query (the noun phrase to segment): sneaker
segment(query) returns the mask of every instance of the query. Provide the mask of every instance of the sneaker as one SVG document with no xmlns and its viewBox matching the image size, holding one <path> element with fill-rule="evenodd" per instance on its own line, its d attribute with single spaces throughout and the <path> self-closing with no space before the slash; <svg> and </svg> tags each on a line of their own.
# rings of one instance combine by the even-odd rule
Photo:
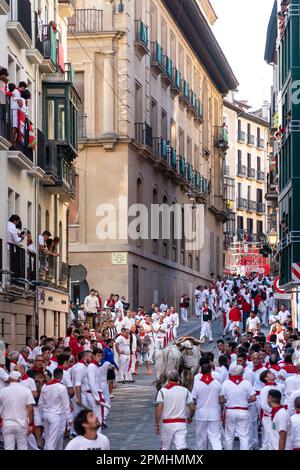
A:
<svg viewBox="0 0 300 470">
<path fill-rule="evenodd" d="M 114 397 L 114 395 L 112 394 L 110 394 L 110 398 L 113 399 Z"/>
</svg>

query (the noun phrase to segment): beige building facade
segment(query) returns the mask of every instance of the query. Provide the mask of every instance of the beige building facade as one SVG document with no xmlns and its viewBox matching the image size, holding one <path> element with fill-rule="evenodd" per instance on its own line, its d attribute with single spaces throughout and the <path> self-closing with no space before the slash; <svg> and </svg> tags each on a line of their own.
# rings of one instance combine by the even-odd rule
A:
<svg viewBox="0 0 300 470">
<path fill-rule="evenodd" d="M 243 102 L 236 101 L 233 94 L 229 94 L 224 101 L 224 120 L 228 129 L 229 141 L 229 148 L 226 154 L 224 172 L 227 203 L 230 215 L 224 227 L 225 268 L 228 272 L 234 268 L 235 260 L 231 255 L 230 244 L 240 242 L 258 243 L 264 240 L 268 230 L 265 198 L 267 190 L 267 174 L 269 162 L 269 133 L 268 122 L 255 114 L 249 112 L 249 106 Z"/>
<path fill-rule="evenodd" d="M 12 138 L 11 101 L 1 94 L 0 149 L 1 168 L 0 177 L 1 207 L 0 228 L 1 258 L 0 313 L 0 335 L 10 346 L 10 350 L 25 346 L 27 337 L 33 336 L 59 334 L 63 336 L 65 332 L 69 307 L 68 276 L 68 205 L 74 194 L 73 178 L 74 170 L 72 163 L 77 154 L 75 139 L 69 135 L 76 133 L 68 124 L 71 114 L 76 120 L 76 110 L 74 105 L 72 75 L 67 53 L 67 18 L 75 13 L 71 2 L 52 0 L 12 0 L 8 2 L 1 2 L 0 17 L 0 36 L 1 40 L 0 65 L 8 70 L 8 82 L 17 85 L 23 80 L 27 85 L 32 97 L 28 101 L 28 111 L 24 118 L 24 129 L 20 126 L 20 114 L 18 118 L 19 133 L 16 141 Z M 7 222 L 14 213 L 21 218 L 22 230 L 31 232 L 33 245 L 28 246 L 27 239 L 17 244 L 8 244 Z M 52 239 L 59 236 L 58 257 L 43 256 L 38 249 L 38 236 L 45 230 L 50 230 Z"/>
<path fill-rule="evenodd" d="M 166 296 L 170 304 L 178 305 L 179 298 L 185 293 L 191 297 L 196 285 L 209 283 L 211 277 L 223 273 L 222 252 L 223 224 L 227 217 L 223 180 L 224 151 L 228 147 L 223 125 L 223 95 L 237 86 L 236 80 L 211 31 L 211 25 L 217 19 L 209 1 L 190 1 L 188 9 L 182 10 L 178 1 L 124 1 L 121 6 L 116 2 L 77 0 L 75 16 L 70 19 L 70 31 L 68 37 L 68 49 L 75 71 L 75 82 L 82 101 L 80 113 L 81 131 L 79 158 L 77 163 L 78 185 L 77 199 L 70 209 L 70 235 L 69 239 L 70 261 L 72 265 L 84 265 L 87 270 L 87 280 L 79 286 L 74 287 L 73 296 L 83 298 L 90 287 L 98 289 L 102 298 L 106 298 L 111 292 L 126 296 L 133 308 L 159 301 Z M 127 225 L 133 221 L 131 216 L 132 204 L 142 204 L 150 213 L 152 204 L 180 205 L 183 212 L 185 204 L 204 204 L 204 213 L 201 222 L 204 227 L 204 247 L 200 250 L 187 249 L 186 240 L 175 239 L 172 217 L 169 222 L 170 237 L 159 236 L 135 240 L 127 234 Z M 99 240 L 99 228 L 103 223 L 103 204 L 110 204 L 110 215 L 105 215 L 111 230 L 116 215 L 117 236 Z M 147 216 L 143 214 L 137 229 L 138 235 L 144 229 Z M 181 23 L 176 22 L 181 9 Z M 207 44 L 213 52 L 208 57 Z"/>
</svg>

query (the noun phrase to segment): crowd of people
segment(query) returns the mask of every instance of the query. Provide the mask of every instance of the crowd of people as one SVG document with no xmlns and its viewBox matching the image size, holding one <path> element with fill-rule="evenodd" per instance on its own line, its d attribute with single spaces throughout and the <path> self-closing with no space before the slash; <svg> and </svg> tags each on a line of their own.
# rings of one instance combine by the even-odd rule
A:
<svg viewBox="0 0 300 470">
<path fill-rule="evenodd" d="M 235 437 L 239 437 L 240 449 L 300 449 L 299 409 L 300 405 L 300 334 L 293 328 L 291 314 L 283 304 L 278 311 L 273 294 L 273 278 L 257 276 L 245 278 L 239 277 L 212 280 L 208 287 L 198 286 L 194 293 L 195 317 L 199 319 L 200 347 L 206 339 L 213 341 L 213 320 L 218 319 L 217 325 L 223 322 L 223 336 L 217 343 L 218 357 L 211 352 L 202 353 L 199 372 L 195 375 L 193 389 L 189 391 L 181 386 L 179 371 L 169 371 L 169 381 L 157 395 L 155 431 L 161 436 L 162 448 L 167 451 L 173 443 L 177 449 L 186 449 L 187 425 L 196 417 L 196 449 L 206 450 L 209 442 L 213 449 L 232 449 Z M 134 312 L 124 297 L 112 293 L 104 303 L 95 289 L 91 289 L 83 304 L 71 303 L 69 325 L 65 338 L 41 336 L 39 344 L 31 337 L 20 351 L 9 351 L 0 367 L 0 415 L 2 419 L 2 432 L 5 449 L 33 449 L 38 450 L 109 449 L 109 442 L 102 432 L 107 426 L 107 421 L 113 401 L 115 387 L 134 383 L 139 373 L 151 375 L 156 352 L 175 343 L 180 320 L 184 322 L 188 320 L 189 298 L 183 295 L 178 304 L 179 312 L 164 298 L 159 305 L 152 304 L 146 312 L 143 306 Z M 262 428 L 262 441 L 258 436 Z"/>
</svg>

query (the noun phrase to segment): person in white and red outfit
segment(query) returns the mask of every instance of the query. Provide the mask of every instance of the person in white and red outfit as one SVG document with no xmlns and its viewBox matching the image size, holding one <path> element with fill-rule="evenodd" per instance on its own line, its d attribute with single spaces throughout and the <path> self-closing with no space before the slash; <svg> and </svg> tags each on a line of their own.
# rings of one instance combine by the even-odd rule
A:
<svg viewBox="0 0 300 470">
<path fill-rule="evenodd" d="M 210 343 L 213 342 L 212 330 L 211 326 L 212 320 L 212 310 L 208 307 L 208 303 L 206 301 L 203 305 L 202 312 L 202 325 L 200 338 L 200 342 L 204 342 L 206 337 L 208 339 Z"/>
<path fill-rule="evenodd" d="M 300 361 L 299 361 L 296 366 L 296 373 L 288 377 L 287 378 L 285 382 L 285 397 L 287 401 L 296 390 L 300 390 Z"/>
<path fill-rule="evenodd" d="M 261 414 L 260 414 L 262 425 L 262 450 L 270 450 L 270 444 L 268 440 L 270 433 L 270 429 L 272 425 L 271 416 L 271 408 L 268 403 L 268 395 L 270 390 L 278 390 L 283 395 L 283 386 L 280 384 L 276 384 L 275 379 L 275 374 L 271 370 L 267 370 L 262 372 L 260 376 L 260 380 L 265 384 L 261 391 L 260 396 L 260 400 Z"/>
<path fill-rule="evenodd" d="M 260 380 L 261 372 L 268 370 L 263 366 L 260 353 L 256 352 L 252 354 L 252 371 L 254 375 L 254 387 L 257 400 L 254 405 L 250 408 L 251 420 L 252 424 L 251 437 L 253 432 L 253 438 L 251 444 L 250 442 L 250 447 L 254 449 L 259 449 L 258 426 L 258 422 L 260 414 L 260 393 L 263 387 L 264 387 L 264 383 Z"/>
<path fill-rule="evenodd" d="M 187 435 L 187 423 L 191 424 L 194 411 L 194 402 L 190 392 L 185 388 L 179 385 L 179 375 L 177 371 L 171 371 L 168 375 L 168 384 L 159 391 L 157 397 L 156 402 L 155 433 L 161 436 L 161 450 L 170 450 L 173 442 L 177 451 L 187 449 L 187 443 L 186 439 Z M 187 415 L 187 409 L 189 409 L 189 415 Z"/>
<path fill-rule="evenodd" d="M 194 386 L 191 395 L 196 405 L 195 417 L 196 419 L 196 450 L 207 450 L 209 441 L 213 450 L 222 450 L 221 435 L 221 409 L 219 401 L 221 385 L 218 381 L 213 378 L 211 374 L 211 365 L 207 363 L 202 365 L 201 370 L 202 375 L 201 379 L 194 383 Z"/>
<path fill-rule="evenodd" d="M 288 412 L 285 407 L 281 405 L 281 401 L 282 397 L 280 391 L 271 389 L 268 394 L 268 403 L 271 409 L 271 420 L 272 424 L 269 431 L 268 440 L 270 444 L 270 450 L 292 450 L 293 446 L 292 441 L 292 427 L 291 420 L 289 416 Z"/>
<path fill-rule="evenodd" d="M 180 305 L 179 303 L 180 308 L 181 318 L 184 322 L 187 322 L 188 320 L 188 316 L 189 300 L 186 295 L 187 294 L 183 294 L 183 295 L 180 299 Z"/>
<path fill-rule="evenodd" d="M 67 389 L 61 382 L 63 375 L 63 369 L 54 369 L 53 378 L 54 379 L 42 386 L 39 402 L 39 406 L 44 425 L 45 445 L 44 450 L 63 450 L 63 442 L 64 432 L 67 425 L 70 426 L 72 418 L 70 406 L 70 402 Z"/>
<path fill-rule="evenodd" d="M 119 356 L 119 381 L 124 383 L 132 381 L 132 376 L 129 370 L 130 356 L 130 329 L 123 329 L 121 335 L 118 336 L 115 341 L 115 347 L 117 352 Z"/>
<path fill-rule="evenodd" d="M 234 306 L 229 312 L 230 327 L 229 328 L 233 336 L 234 332 L 234 329 L 240 327 L 240 323 L 242 320 L 242 316 L 241 311 L 236 303 Z"/>
<path fill-rule="evenodd" d="M 248 434 L 249 426 L 249 404 L 256 401 L 255 391 L 250 382 L 244 379 L 242 375 L 243 371 L 243 367 L 237 365 L 231 364 L 229 371 L 230 378 L 223 383 L 221 390 L 220 402 L 225 406 L 225 437 L 224 446 L 225 450 L 232 450 L 235 436 L 236 434 L 239 438 L 240 444 L 240 450 L 249 450 Z"/>
<path fill-rule="evenodd" d="M 97 417 L 102 426 L 104 419 L 104 401 L 100 379 L 99 366 L 100 368 L 100 362 L 102 358 L 102 351 L 96 347 L 93 352 L 93 357 L 91 361 L 88 365 L 86 374 L 87 388 L 86 392 L 87 394 L 87 400 L 89 406 Z"/>
<path fill-rule="evenodd" d="M 294 405 L 295 409 L 295 413 L 291 418 L 292 430 L 292 434 L 293 438 L 292 445 L 294 451 L 300 451 L 300 396 L 295 399 Z"/>
</svg>

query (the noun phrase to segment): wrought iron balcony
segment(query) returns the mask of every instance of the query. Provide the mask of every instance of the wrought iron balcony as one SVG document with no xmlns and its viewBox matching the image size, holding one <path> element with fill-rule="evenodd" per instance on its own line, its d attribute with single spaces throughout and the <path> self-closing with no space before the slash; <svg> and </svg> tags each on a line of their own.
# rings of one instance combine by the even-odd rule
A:
<svg viewBox="0 0 300 470">
<path fill-rule="evenodd" d="M 178 169 L 177 168 L 177 158 L 176 149 L 171 147 L 168 147 L 168 163 L 170 167 L 174 170 Z"/>
<path fill-rule="evenodd" d="M 198 112 L 197 105 L 197 100 L 196 95 L 191 89 L 190 92 L 190 105 L 188 106 L 188 110 L 195 115 L 196 117 Z"/>
<path fill-rule="evenodd" d="M 260 138 L 258 138 L 257 141 L 257 148 L 264 149 L 265 145 L 265 143 L 264 139 Z"/>
<path fill-rule="evenodd" d="M 185 164 L 186 166 L 185 158 L 181 156 L 179 156 L 178 163 L 178 172 L 180 177 L 185 178 L 186 174 L 186 169 Z"/>
<path fill-rule="evenodd" d="M 153 150 L 154 154 L 158 160 L 163 161 L 167 163 L 168 161 L 168 147 L 167 143 L 165 139 L 161 137 L 157 138 L 158 137 L 154 138 L 153 139 Z"/>
<path fill-rule="evenodd" d="M 52 27 L 48 25 L 44 25 L 42 29 L 42 34 L 40 38 L 37 34 L 36 41 L 36 49 L 40 52 L 44 59 L 40 67 L 40 71 L 43 73 L 52 73 L 56 72 L 57 68 L 57 42 L 56 33 Z"/>
<path fill-rule="evenodd" d="M 153 145 L 152 128 L 146 123 L 135 123 L 135 141 L 141 145 L 144 145 L 150 147 L 151 149 Z"/>
<path fill-rule="evenodd" d="M 180 71 L 176 68 L 174 66 L 172 73 L 173 78 L 173 82 L 171 85 L 171 93 L 173 97 L 177 96 L 181 94 L 181 84 L 182 80 L 181 79 L 181 75 Z"/>
<path fill-rule="evenodd" d="M 158 42 L 151 42 L 151 66 L 152 70 L 155 74 L 157 76 L 160 74 L 164 71 L 164 67 L 163 52 L 162 48 Z"/>
<path fill-rule="evenodd" d="M 181 93 L 179 98 L 181 102 L 188 106 L 191 104 L 190 99 L 190 89 L 187 80 L 182 80 L 181 85 Z"/>
<path fill-rule="evenodd" d="M 201 123 L 203 123 L 204 120 L 203 115 L 203 104 L 201 100 L 199 99 L 197 99 L 196 102 L 196 113 L 194 118 L 196 122 Z"/>
<path fill-rule="evenodd" d="M 255 212 L 257 208 L 257 204 L 256 201 L 251 200 L 247 200 L 247 210 L 251 212 Z"/>
<path fill-rule="evenodd" d="M 15 40 L 20 48 L 25 49 L 29 49 L 32 45 L 32 34 L 31 11 L 31 2 L 28 0 L 10 0 L 10 6 L 9 19 L 6 25 L 7 30 Z"/>
<path fill-rule="evenodd" d="M 243 131 L 238 131 L 237 140 L 240 142 L 245 142 L 246 136 L 245 132 Z"/>
<path fill-rule="evenodd" d="M 258 202 L 257 205 L 256 212 L 259 213 L 265 213 L 265 204 L 260 202 Z"/>
<path fill-rule="evenodd" d="M 264 181 L 265 179 L 265 173 L 261 171 L 257 171 L 257 180 L 260 181 Z"/>
<path fill-rule="evenodd" d="M 103 31 L 104 22 L 103 21 L 103 10 L 91 9 L 77 9 L 72 17 L 68 19 L 68 24 L 70 31 L 77 34 L 84 33 L 94 33 Z"/>
<path fill-rule="evenodd" d="M 248 206 L 247 199 L 243 198 L 237 198 L 237 208 L 241 210 L 246 209 Z"/>
<path fill-rule="evenodd" d="M 267 175 L 267 189 L 266 200 L 271 201 L 277 201 L 279 194 L 278 181 L 278 177 L 277 173 L 273 172 L 272 172 Z"/>
<path fill-rule="evenodd" d="M 135 20 L 135 44 L 136 48 L 140 51 L 142 55 L 148 54 L 149 52 L 149 37 L 148 26 L 147 26 L 140 20 Z"/>
<path fill-rule="evenodd" d="M 244 177 L 246 176 L 247 170 L 245 165 L 238 165 L 237 170 L 237 176 Z"/>
<path fill-rule="evenodd" d="M 247 144 L 250 145 L 254 145 L 255 141 L 255 139 L 254 135 L 248 134 L 247 137 Z"/>
<path fill-rule="evenodd" d="M 188 163 L 186 165 L 186 180 L 190 183 L 192 183 L 193 177 L 193 169 L 192 164 Z"/>
<path fill-rule="evenodd" d="M 173 71 L 172 60 L 166 55 L 164 55 L 163 58 L 163 71 L 161 77 L 164 83 L 168 86 L 172 85 L 174 81 L 173 76 Z"/>
<path fill-rule="evenodd" d="M 251 168 L 248 167 L 247 170 L 247 178 L 254 179 L 255 179 L 255 169 Z"/>
</svg>

